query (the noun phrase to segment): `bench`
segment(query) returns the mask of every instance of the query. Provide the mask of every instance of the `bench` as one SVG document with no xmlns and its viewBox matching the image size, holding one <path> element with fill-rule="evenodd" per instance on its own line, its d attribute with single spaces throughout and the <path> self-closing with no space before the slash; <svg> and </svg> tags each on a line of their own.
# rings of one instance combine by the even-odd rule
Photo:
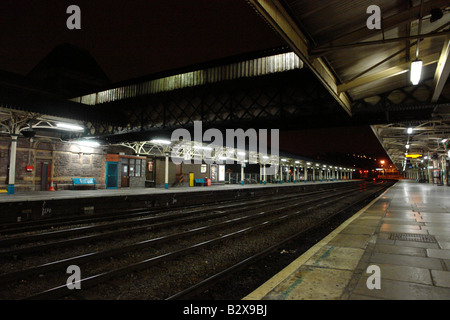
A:
<svg viewBox="0 0 450 320">
<path fill-rule="evenodd" d="M 206 180 L 204 179 L 194 179 L 194 185 L 206 185 Z"/>
<path fill-rule="evenodd" d="M 77 185 L 83 185 L 81 186 L 89 185 L 93 185 L 95 190 L 96 188 L 96 182 L 95 178 L 72 178 L 72 190 L 74 190 L 76 184 Z"/>
</svg>

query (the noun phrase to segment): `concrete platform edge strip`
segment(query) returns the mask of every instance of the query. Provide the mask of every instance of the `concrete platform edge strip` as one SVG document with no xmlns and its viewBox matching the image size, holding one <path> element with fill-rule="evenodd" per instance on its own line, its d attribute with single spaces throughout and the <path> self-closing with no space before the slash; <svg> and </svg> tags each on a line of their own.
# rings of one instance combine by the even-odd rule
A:
<svg viewBox="0 0 450 320">
<path fill-rule="evenodd" d="M 395 184 L 387 189 L 379 196 L 344 222 L 324 238 L 282 270 L 248 295 L 241 300 L 261 300 L 286 279 L 310 259 L 315 254 L 332 240 L 344 229 L 368 209 L 377 201 L 387 193 Z"/>
</svg>

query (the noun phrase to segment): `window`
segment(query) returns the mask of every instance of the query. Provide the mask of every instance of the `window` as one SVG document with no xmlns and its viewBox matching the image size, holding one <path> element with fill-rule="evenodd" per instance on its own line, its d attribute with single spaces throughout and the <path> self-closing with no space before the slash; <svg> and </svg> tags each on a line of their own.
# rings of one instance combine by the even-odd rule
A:
<svg viewBox="0 0 450 320">
<path fill-rule="evenodd" d="M 141 175 L 141 159 L 136 159 L 135 175 L 136 177 L 140 177 Z"/>
<path fill-rule="evenodd" d="M 151 161 L 148 161 L 148 170 L 149 172 L 153 172 L 153 160 L 149 160 Z"/>
<path fill-rule="evenodd" d="M 129 165 L 130 163 L 129 172 L 129 176 L 135 176 L 135 159 L 129 159 Z"/>
</svg>

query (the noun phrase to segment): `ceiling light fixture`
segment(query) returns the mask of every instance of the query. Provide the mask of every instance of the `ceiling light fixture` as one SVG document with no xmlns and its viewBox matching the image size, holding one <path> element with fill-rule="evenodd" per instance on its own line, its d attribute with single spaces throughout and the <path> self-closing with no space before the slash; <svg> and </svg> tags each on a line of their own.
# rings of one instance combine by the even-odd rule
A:
<svg viewBox="0 0 450 320">
<path fill-rule="evenodd" d="M 413 61 L 412 60 L 411 66 L 410 79 L 413 85 L 417 85 L 420 81 L 422 69 L 422 64 L 423 64 L 422 60 L 417 59 Z"/>
<path fill-rule="evenodd" d="M 67 130 L 72 131 L 83 131 L 84 129 L 83 127 L 76 125 L 65 123 L 57 123 L 56 125 L 58 128 Z"/>
<path fill-rule="evenodd" d="M 418 30 L 418 34 L 416 52 L 416 59 L 411 63 L 410 78 L 411 81 L 413 85 L 417 85 L 420 81 L 422 70 L 423 61 L 419 59 L 419 47 L 421 39 L 420 38 L 422 24 L 423 10 L 423 4 L 424 0 L 421 1 L 420 12 Z"/>
<path fill-rule="evenodd" d="M 72 141 L 76 144 L 87 147 L 99 147 L 100 145 L 100 143 L 96 141 L 84 140 L 75 140 L 77 141 Z"/>
<path fill-rule="evenodd" d="M 156 144 L 168 145 L 172 143 L 171 142 L 170 140 L 156 139 L 154 139 L 150 141 L 151 143 Z"/>
</svg>

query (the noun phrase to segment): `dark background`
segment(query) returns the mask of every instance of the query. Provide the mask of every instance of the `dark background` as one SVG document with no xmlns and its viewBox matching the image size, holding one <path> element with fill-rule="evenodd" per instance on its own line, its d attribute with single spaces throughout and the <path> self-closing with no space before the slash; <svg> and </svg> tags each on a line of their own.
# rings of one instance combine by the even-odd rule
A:
<svg viewBox="0 0 450 320">
<path fill-rule="evenodd" d="M 68 43 L 87 49 L 113 83 L 221 58 L 285 45 L 282 39 L 257 15 L 245 0 L 177 0 L 131 1 L 91 0 L 87 1 L 43 0 L 1 0 L 0 5 L 0 69 L 26 76 L 54 47 L 64 43 Z M 343 153 L 361 153 L 388 160 L 385 152 L 368 126 L 354 127 L 340 127 L 337 122 L 336 128 L 292 131 L 280 131 L 280 150 L 314 158 L 326 154 Z M 66 13 L 67 6 L 77 4 L 81 10 L 81 30 L 69 30 L 66 26 L 66 21 L 71 15 Z"/>
</svg>

